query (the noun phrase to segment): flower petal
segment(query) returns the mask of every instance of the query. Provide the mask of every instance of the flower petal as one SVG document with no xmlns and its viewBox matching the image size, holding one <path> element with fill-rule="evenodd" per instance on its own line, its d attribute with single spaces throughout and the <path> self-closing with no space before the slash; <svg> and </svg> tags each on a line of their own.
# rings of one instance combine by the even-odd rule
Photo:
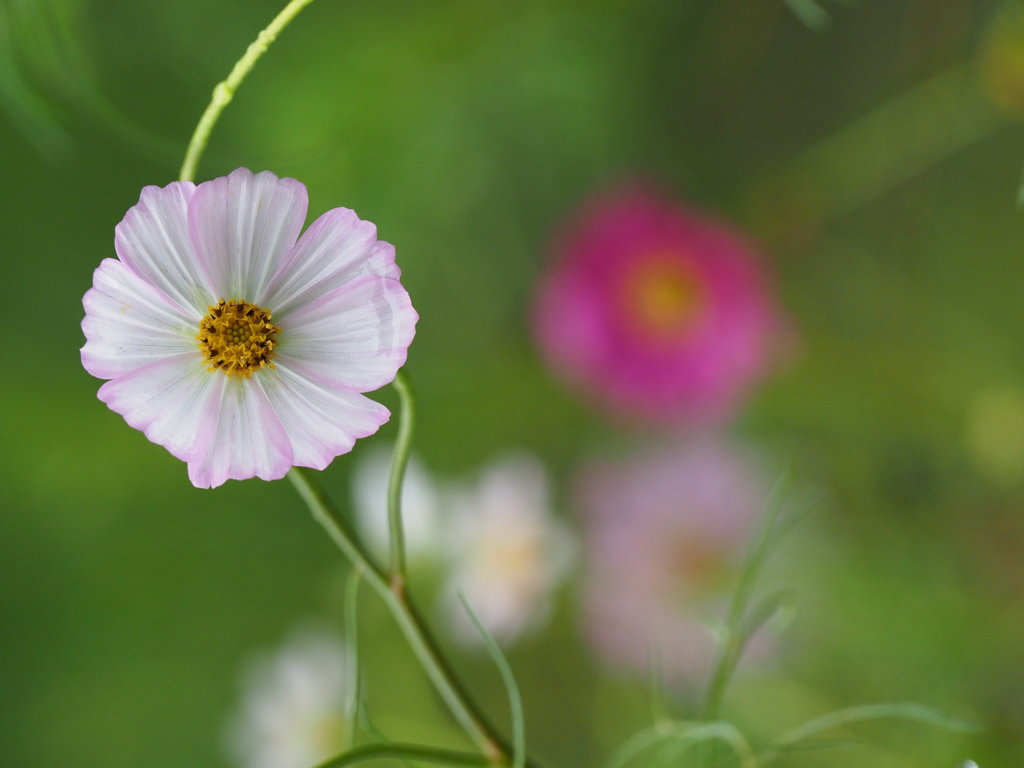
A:
<svg viewBox="0 0 1024 768">
<path fill-rule="evenodd" d="M 337 456 L 351 450 L 355 440 L 375 433 L 391 417 L 388 409 L 363 395 L 311 380 L 292 370 L 283 362 L 272 369 L 262 370 L 252 379 L 259 382 L 286 429 L 291 442 L 294 465 L 323 469 Z"/>
<path fill-rule="evenodd" d="M 119 258 L 140 276 L 164 293 L 185 311 L 191 309 L 203 313 L 214 298 L 207 280 L 200 270 L 188 232 L 187 207 L 197 188 L 190 182 L 174 182 L 164 187 L 148 186 L 141 191 L 139 202 L 130 208 L 115 230 L 115 248 Z"/>
<path fill-rule="evenodd" d="M 200 355 L 194 350 L 152 362 L 104 384 L 97 395 L 112 409 L 123 416 L 129 425 L 144 432 L 149 440 L 165 447 L 178 458 L 188 462 L 206 453 L 215 430 L 226 376 L 209 372 L 203 367 Z"/>
<path fill-rule="evenodd" d="M 242 167 L 227 176 L 202 183 L 197 187 L 188 207 L 189 234 L 202 268 L 217 298 L 240 298 L 261 305 L 268 283 L 295 243 L 305 219 L 308 199 L 305 186 L 295 179 L 279 178 L 268 170 L 256 175 Z"/>
<path fill-rule="evenodd" d="M 337 208 L 322 214 L 306 231 L 295 245 L 285 262 L 280 265 L 265 295 L 266 306 L 279 316 L 346 283 L 367 275 L 378 275 L 398 279 L 400 270 L 395 263 L 394 246 L 378 240 L 376 227 L 372 222 L 361 220 L 351 209 Z"/>
<path fill-rule="evenodd" d="M 181 308 L 123 263 L 114 259 L 104 259 L 94 273 L 93 286 L 82 299 L 86 314 L 81 324 L 87 341 L 81 351 L 83 365 L 90 374 L 101 378 L 116 378 L 156 360 L 191 351 L 198 359 L 199 353 L 195 337 L 199 320 L 183 317 Z"/>
<path fill-rule="evenodd" d="M 283 425 L 263 389 L 254 378 L 243 379 L 227 377 L 214 371 L 209 376 L 225 380 L 216 421 L 216 430 L 206 450 L 189 461 L 189 477 L 195 486 L 203 488 L 220 486 L 228 479 L 247 479 L 255 476 L 265 480 L 274 480 L 283 477 L 292 465 L 291 443 Z"/>
<path fill-rule="evenodd" d="M 361 392 L 378 388 L 390 382 L 406 360 L 407 350 L 413 338 L 418 317 L 405 290 L 397 280 L 383 277 L 369 276 L 344 285 L 290 313 L 275 314 L 275 320 L 282 328 L 276 350 L 280 360 L 293 370 L 315 380 Z"/>
</svg>

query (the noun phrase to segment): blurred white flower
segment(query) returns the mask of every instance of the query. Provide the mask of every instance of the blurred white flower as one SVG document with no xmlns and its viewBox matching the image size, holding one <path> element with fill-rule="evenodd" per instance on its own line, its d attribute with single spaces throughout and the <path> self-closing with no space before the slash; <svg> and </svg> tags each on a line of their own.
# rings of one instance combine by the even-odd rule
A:
<svg viewBox="0 0 1024 768">
<path fill-rule="evenodd" d="M 348 657 L 340 638 L 326 631 L 304 629 L 293 633 L 279 650 L 254 657 L 244 668 L 242 678 L 242 695 L 239 707 L 230 720 L 226 732 L 226 746 L 233 763 L 244 768 L 309 768 L 342 751 L 346 745 L 344 712 Z"/>
<path fill-rule="evenodd" d="M 543 624 L 550 612 L 551 593 L 568 571 L 574 555 L 574 541 L 566 525 L 551 515 L 547 475 L 543 466 L 535 457 L 512 454 L 485 468 L 474 487 L 461 489 L 454 494 L 449 538 L 451 575 L 448 580 L 445 603 L 457 639 L 468 644 L 477 644 L 482 640 L 456 596 L 461 592 L 487 629 L 499 640 L 508 643 Z"/>
<path fill-rule="evenodd" d="M 963 764 L 961 768 L 979 768 L 977 764 L 972 760 L 968 760 Z"/>
<path fill-rule="evenodd" d="M 388 551 L 390 539 L 387 500 L 389 478 L 393 450 L 389 447 L 361 452 L 352 479 L 352 498 L 359 526 L 367 546 L 382 559 Z M 440 493 L 433 479 L 416 456 L 412 456 L 407 466 L 402 494 L 402 514 L 407 558 L 414 560 L 426 558 L 437 552 L 439 544 L 439 525 Z"/>
</svg>

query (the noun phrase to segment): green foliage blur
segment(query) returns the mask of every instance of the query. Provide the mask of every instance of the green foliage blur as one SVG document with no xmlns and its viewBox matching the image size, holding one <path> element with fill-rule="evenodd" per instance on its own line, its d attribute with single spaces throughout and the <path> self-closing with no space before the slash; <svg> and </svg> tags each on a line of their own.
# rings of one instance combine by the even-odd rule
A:
<svg viewBox="0 0 1024 768">
<path fill-rule="evenodd" d="M 319 0 L 304 12 L 254 70 L 214 133 L 198 181 L 244 166 L 301 179 L 309 188 L 311 217 L 338 205 L 353 207 L 395 246 L 421 320 L 407 368 L 421 404 L 416 451 L 435 472 L 465 476 L 508 447 L 536 452 L 551 467 L 559 487 L 594 452 L 640 439 L 605 422 L 544 370 L 529 336 L 529 305 L 553 227 L 590 191 L 619 178 L 648 175 L 691 202 L 730 217 L 759 241 L 793 326 L 790 360 L 753 398 L 735 432 L 795 467 L 801 482 L 828 501 L 782 550 L 773 569 L 800 597 L 775 666 L 739 677 L 725 709 L 755 737 L 767 738 L 831 708 L 889 700 L 916 700 L 984 726 L 969 737 L 890 723 L 846 733 L 873 746 L 792 758 L 791 766 L 957 766 L 970 757 L 983 768 L 1024 766 L 1024 212 L 1015 206 L 1024 154 L 1024 28 L 1014 7 L 987 0 L 789 3 L 778 0 L 363 0 Z M 121 768 L 224 765 L 221 730 L 238 697 L 238 667 L 253 650 L 276 646 L 294 621 L 317 615 L 339 622 L 347 567 L 286 482 L 232 482 L 212 492 L 191 487 L 184 466 L 95 399 L 98 383 L 79 366 L 81 299 L 100 260 L 113 254 L 113 229 L 144 185 L 171 182 L 210 91 L 283 3 L 279 0 L 0 0 L 0 223 L 6 320 L 0 388 L 0 766 Z M 649 724 L 647 684 L 605 671 L 581 646 L 576 591 L 564 589 L 553 625 L 508 653 L 524 696 L 530 748 L 547 766 L 599 766 L 621 740 Z M 368 704 L 381 728 L 405 739 L 463 745 L 386 616 L 368 598 L 362 611 Z M 455 651 L 456 663 L 497 720 L 506 717 L 504 689 L 485 655 Z M 351 457 L 340 457 L 324 478 L 339 501 L 347 501 Z M 394 440 L 392 424 L 366 443 Z"/>
</svg>

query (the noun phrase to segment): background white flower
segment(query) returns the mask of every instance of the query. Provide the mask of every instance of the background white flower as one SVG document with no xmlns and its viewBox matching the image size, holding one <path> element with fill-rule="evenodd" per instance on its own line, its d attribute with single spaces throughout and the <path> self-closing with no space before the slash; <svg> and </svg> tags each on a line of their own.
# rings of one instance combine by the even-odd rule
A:
<svg viewBox="0 0 1024 768">
<path fill-rule="evenodd" d="M 480 638 L 456 596 L 461 592 L 487 628 L 496 638 L 507 643 L 540 626 L 549 616 L 552 591 L 566 574 L 573 559 L 574 541 L 566 525 L 552 516 L 548 481 L 544 467 L 536 458 L 513 454 L 485 468 L 474 486 L 462 489 L 453 495 L 452 516 L 448 539 L 451 572 L 446 585 L 445 605 L 457 639 L 468 644 L 480 643 Z"/>
<path fill-rule="evenodd" d="M 387 502 L 388 484 L 392 458 L 392 447 L 376 447 L 359 453 L 352 477 L 351 486 L 352 498 L 359 526 L 368 546 L 382 559 L 388 551 L 390 536 Z M 402 513 L 407 557 L 410 559 L 426 558 L 438 552 L 442 532 L 439 526 L 441 493 L 434 480 L 417 456 L 412 455 L 407 466 L 402 491 Z"/>
<path fill-rule="evenodd" d="M 226 747 L 232 761 L 242 768 L 309 768 L 345 749 L 345 720 L 344 709 L 349 659 L 340 638 L 327 631 L 308 628 L 295 631 L 276 652 L 262 654 L 250 660 L 243 670 L 241 700 L 226 729 Z"/>
</svg>

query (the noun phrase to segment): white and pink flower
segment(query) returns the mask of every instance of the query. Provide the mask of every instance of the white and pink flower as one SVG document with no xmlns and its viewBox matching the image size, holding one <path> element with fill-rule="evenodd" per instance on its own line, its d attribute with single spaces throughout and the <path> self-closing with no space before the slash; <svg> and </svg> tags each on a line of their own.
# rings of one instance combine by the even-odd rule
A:
<svg viewBox="0 0 1024 768">
<path fill-rule="evenodd" d="M 348 690 L 352 682 L 349 671 L 352 660 L 340 637 L 324 629 L 309 627 L 294 631 L 277 651 L 258 654 L 248 661 L 243 670 L 241 699 L 226 728 L 226 750 L 233 763 L 241 768 L 309 768 L 341 752 L 352 738 L 347 728 L 345 708 Z"/>
<path fill-rule="evenodd" d="M 294 465 L 320 469 L 389 420 L 389 410 L 361 394 L 388 384 L 405 361 L 418 317 L 400 281 L 393 246 L 377 239 L 375 226 L 345 208 L 330 209 L 300 234 L 307 212 L 307 188 L 297 180 L 241 169 L 197 186 L 187 181 L 146 188 L 115 230 L 116 259 L 103 260 L 84 299 L 82 365 L 93 375 L 107 380 L 98 396 L 132 426 L 188 464 L 189 479 L 198 487 L 214 487 L 230 479 L 278 479 Z"/>
<path fill-rule="evenodd" d="M 401 504 L 406 555 L 410 561 L 426 562 L 436 557 L 440 552 L 445 526 L 443 518 L 443 490 L 417 455 L 413 454 L 409 459 L 402 487 Z M 360 452 L 351 477 L 351 491 L 353 510 L 366 544 L 383 560 L 387 555 L 390 543 L 390 528 L 388 512 L 388 489 L 393 457 L 393 447 L 387 446 Z"/>
<path fill-rule="evenodd" d="M 461 593 L 490 633 L 501 642 L 510 643 L 541 627 L 549 617 L 555 589 L 568 573 L 575 555 L 575 541 L 567 526 L 553 514 L 547 472 L 537 458 L 523 454 L 510 454 L 485 467 L 474 485 L 460 489 L 452 494 L 452 514 L 449 526 L 450 570 L 445 597 L 449 617 L 457 639 L 466 644 L 480 644 L 482 640 L 457 597 Z"/>
</svg>

